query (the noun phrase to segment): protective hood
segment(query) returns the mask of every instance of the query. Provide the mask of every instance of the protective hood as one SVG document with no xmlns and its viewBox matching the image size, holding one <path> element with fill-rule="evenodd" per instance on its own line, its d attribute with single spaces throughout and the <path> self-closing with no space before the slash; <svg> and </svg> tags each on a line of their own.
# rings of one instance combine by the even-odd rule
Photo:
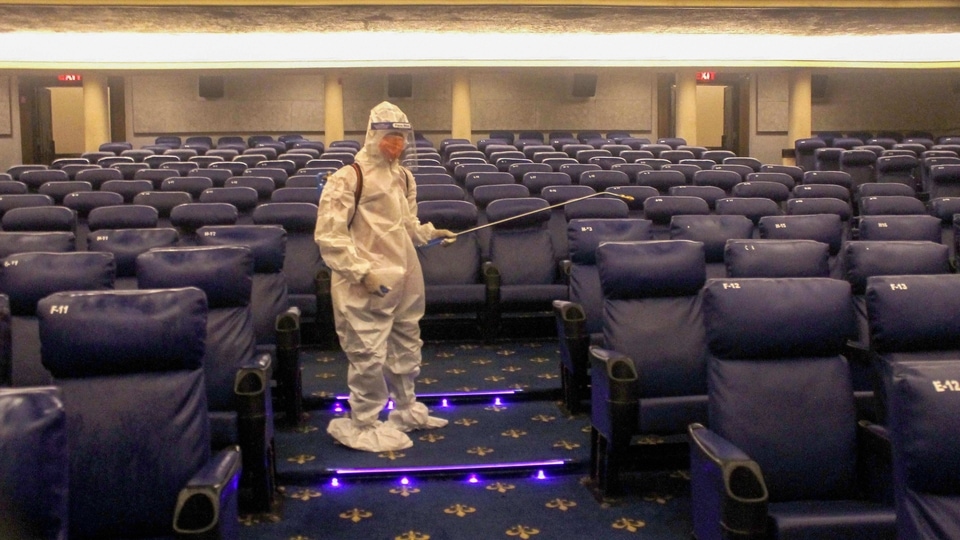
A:
<svg viewBox="0 0 960 540">
<path fill-rule="evenodd" d="M 413 129 L 405 113 L 394 104 L 384 101 L 376 106 L 371 110 L 364 145 L 356 158 L 363 166 L 375 168 L 383 167 L 393 169 L 397 169 L 402 160 L 409 159 L 416 148 Z M 381 149 L 381 144 L 387 135 L 394 135 L 402 138 L 404 149 L 396 159 L 389 159 Z"/>
</svg>

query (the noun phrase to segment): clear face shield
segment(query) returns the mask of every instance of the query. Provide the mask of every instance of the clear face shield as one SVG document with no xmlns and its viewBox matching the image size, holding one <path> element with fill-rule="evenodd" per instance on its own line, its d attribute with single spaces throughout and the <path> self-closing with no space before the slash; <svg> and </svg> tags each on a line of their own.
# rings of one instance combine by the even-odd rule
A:
<svg viewBox="0 0 960 540">
<path fill-rule="evenodd" d="M 387 161 L 391 163 L 397 162 L 414 171 L 416 167 L 416 147 L 413 130 L 408 122 L 375 122 L 370 125 L 370 129 L 381 135 L 377 144 L 380 155 Z"/>
</svg>

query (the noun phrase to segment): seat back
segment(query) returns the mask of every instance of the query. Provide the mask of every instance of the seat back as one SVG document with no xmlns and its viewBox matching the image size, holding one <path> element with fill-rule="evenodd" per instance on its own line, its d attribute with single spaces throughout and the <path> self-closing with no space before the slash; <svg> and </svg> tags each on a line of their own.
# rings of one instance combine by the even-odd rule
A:
<svg viewBox="0 0 960 540">
<path fill-rule="evenodd" d="M 829 500 L 852 498 L 855 494 L 856 464 L 856 415 L 850 371 L 845 359 L 840 355 L 854 321 L 849 283 L 826 278 L 746 278 L 710 281 L 704 288 L 704 318 L 708 342 L 709 425 L 711 429 L 751 457 L 761 468 L 771 502 L 818 499 Z"/>
<path fill-rule="evenodd" d="M 605 219 L 586 218 L 570 220 L 567 225 L 567 233 L 570 265 L 569 272 L 569 300 L 579 304 L 584 312 L 587 332 L 594 334 L 602 331 L 602 293 L 596 259 L 596 252 L 601 243 L 610 241 L 617 242 L 647 241 L 653 239 L 649 221 L 644 219 Z"/>
<path fill-rule="evenodd" d="M 19 253 L 42 251 L 51 252 L 68 252 L 76 250 L 76 239 L 74 234 L 67 232 L 5 232 L 0 232 L 0 258 Z"/>
<path fill-rule="evenodd" d="M 299 308 L 304 317 L 312 319 L 317 316 L 316 283 L 317 274 L 325 267 L 318 247 L 313 237 L 317 216 L 317 205 L 313 203 L 294 202 L 296 203 L 268 203 L 258 206 L 253 212 L 253 224 L 263 226 L 281 226 L 286 233 L 286 248 L 283 263 L 283 273 L 287 282 L 289 303 Z"/>
<path fill-rule="evenodd" d="M 861 217 L 859 223 L 859 239 L 876 241 L 903 240 L 929 241 L 937 243 L 941 242 L 941 220 L 933 216 L 927 215 L 872 215 Z"/>
<path fill-rule="evenodd" d="M 101 290 L 114 288 L 115 268 L 113 255 L 105 253 L 75 252 L 54 253 L 50 252 L 25 252 L 6 257 L 0 270 L 0 293 L 6 294 L 10 301 L 12 337 L 12 386 L 30 386 L 50 384 L 49 374 L 40 363 L 40 337 L 38 333 L 37 304 L 42 298 L 59 291 Z"/>
<path fill-rule="evenodd" d="M 898 538 L 924 538 L 951 537 L 960 531 L 960 486 L 955 479 L 960 473 L 952 456 L 958 455 L 953 418 L 960 413 L 960 390 L 957 386 L 957 374 L 960 370 L 960 361 L 954 359 L 949 360 L 900 362 L 890 372 L 889 431 L 892 449 L 894 487 Z"/>
<path fill-rule="evenodd" d="M 830 277 L 829 254 L 829 245 L 813 240 L 768 240 L 762 239 L 738 240 L 734 239 L 727 242 L 724 251 L 724 259 L 727 277 L 735 278 L 756 277 L 774 278 L 787 277 Z"/>
<path fill-rule="evenodd" d="M 276 318 L 290 307 L 287 280 L 283 271 L 287 244 L 287 234 L 283 227 L 272 225 L 225 225 L 223 226 L 206 226 L 196 230 L 199 246 L 241 246 L 249 249 L 253 255 L 254 269 L 252 279 L 250 303 L 257 346 L 276 346 Z"/>
<path fill-rule="evenodd" d="M 738 215 L 677 215 L 672 218 L 670 224 L 670 240 L 688 240 L 702 243 L 705 257 L 707 277 L 722 277 L 726 275 L 724 264 L 724 250 L 728 240 L 735 239 L 748 239 L 753 237 L 754 227 L 753 222 L 746 217 Z"/>
<path fill-rule="evenodd" d="M 249 249 L 237 246 L 158 248 L 139 255 L 136 260 L 138 288 L 148 289 L 195 287 L 207 294 L 206 336 L 202 359 L 207 395 L 207 405 L 211 411 L 235 411 L 234 383 L 239 367 L 253 357 L 255 350 L 255 339 L 250 303 L 253 269 L 253 254 Z"/>
<path fill-rule="evenodd" d="M 210 458 L 210 438 L 201 361 L 204 349 L 206 303 L 202 291 L 191 289 L 126 292 L 62 292 L 43 299 L 40 304 L 40 331 L 43 343 L 43 362 L 61 389 L 66 412 L 67 442 L 69 449 L 70 537 L 85 538 L 172 536 L 179 492 Z"/>
<path fill-rule="evenodd" d="M 0 535 L 6 538 L 66 538 L 68 534 L 69 451 L 67 447 L 66 416 L 60 390 L 54 387 L 33 387 L 22 389 L 0 389 L 0 451 L 0 485 L 4 486 L 0 498 Z"/>
<path fill-rule="evenodd" d="M 136 257 L 154 248 L 163 247 L 173 247 L 177 244 L 179 239 L 177 231 L 172 228 L 121 228 L 119 229 L 99 229 L 87 238 L 87 250 L 93 252 L 104 252 L 113 254 L 116 267 L 115 289 L 136 289 Z"/>
<path fill-rule="evenodd" d="M 604 242 L 597 248 L 596 256 L 603 296 L 602 316 L 604 348 L 617 352 L 632 360 L 640 377 L 639 386 L 641 431 L 657 433 L 681 433 L 690 422 L 705 420 L 706 411 L 706 341 L 702 316 L 700 290 L 706 280 L 704 251 L 701 243 L 684 240 L 642 242 Z M 657 400 L 657 398 L 696 397 L 685 400 Z"/>
</svg>

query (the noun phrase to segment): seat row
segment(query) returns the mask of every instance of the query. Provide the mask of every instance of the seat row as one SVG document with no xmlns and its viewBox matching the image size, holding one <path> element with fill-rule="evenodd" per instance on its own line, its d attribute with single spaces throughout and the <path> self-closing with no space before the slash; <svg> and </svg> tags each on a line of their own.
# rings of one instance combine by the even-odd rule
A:
<svg viewBox="0 0 960 540">
<path fill-rule="evenodd" d="M 894 538 L 896 525 L 908 530 L 917 522 L 941 518 L 901 509 L 921 502 L 906 500 L 895 508 L 891 495 L 880 488 L 891 485 L 890 440 L 880 435 L 897 429 L 896 414 L 919 414 L 916 408 L 903 409 L 898 399 L 908 396 L 891 384 L 905 349 L 942 348 L 936 339 L 960 305 L 960 279 L 955 275 L 863 275 L 872 368 L 883 383 L 876 388 L 888 399 L 887 416 L 873 416 L 877 424 L 861 423 L 853 368 L 845 355 L 856 327 L 855 289 L 849 281 L 818 277 L 738 277 L 707 280 L 703 245 L 693 241 L 602 242 L 595 252 L 602 292 L 602 339 L 590 347 L 592 448 L 591 475 L 601 493 L 613 494 L 623 489 L 619 475 L 631 462 L 631 442 L 638 436 L 689 436 L 694 525 L 697 538 L 720 538 L 729 533 L 777 537 L 800 530 L 813 537 Z M 939 246 L 893 244 L 892 250 L 902 258 Z M 879 245 L 863 247 L 858 260 L 866 266 L 887 260 L 871 252 Z M 916 388 L 947 388 L 942 370 Z M 739 245 L 750 257 L 769 248 L 756 240 Z M 779 244 L 765 255 L 773 261 L 785 256 L 787 244 Z M 920 482 L 910 488 L 929 497 L 938 493 Z M 936 302 L 941 293 L 951 297 L 949 309 Z M 809 243 L 796 243 L 800 250 L 815 252 Z M 940 270 L 945 269 L 945 253 L 939 249 Z M 937 435 L 922 433 L 934 448 Z M 945 340 L 949 349 L 956 340 L 955 335 Z M 896 271 L 887 265 L 883 274 Z"/>
<path fill-rule="evenodd" d="M 209 411 L 209 444 L 214 450 L 239 445 L 243 464 L 239 488 L 240 506 L 246 512 L 270 512 L 277 503 L 273 441 L 275 404 L 284 414 L 285 422 L 295 424 L 300 420 L 299 347 L 299 316 L 286 305 L 286 283 L 275 265 L 282 264 L 282 228 L 261 227 L 254 229 L 218 229 L 202 247 L 153 247 L 131 258 L 129 244 L 116 243 L 118 255 L 108 250 L 83 252 L 28 251 L 5 256 L 0 274 L 0 293 L 8 302 L 9 348 L 3 359 L 4 386 L 23 387 L 57 384 L 57 374 L 44 354 L 50 345 L 43 340 L 42 319 L 49 314 L 66 315 L 72 308 L 65 304 L 49 309 L 43 299 L 59 294 L 85 296 L 90 291 L 115 291 L 117 299 L 140 297 L 139 291 L 155 292 L 162 289 L 193 290 L 199 298 L 205 329 L 201 334 L 199 365 L 204 372 L 205 406 Z M 91 350 L 107 351 L 111 345 L 123 346 L 136 341 L 141 333 L 165 336 L 176 330 L 155 326 L 169 324 L 165 316 L 180 309 L 196 311 L 196 301 L 174 306 L 169 298 L 165 310 L 145 327 L 130 326 L 144 321 L 134 317 L 122 329 L 104 334 L 96 324 L 86 329 L 89 338 L 61 344 L 82 347 L 91 340 L 104 340 Z M 178 341 L 157 345 L 157 350 L 139 349 L 137 354 L 153 359 L 180 345 Z M 117 272 L 127 264 L 135 267 L 134 286 L 118 283 Z M 118 312 L 100 315 L 121 320 L 127 315 L 119 306 L 107 303 Z M 137 232 L 145 229 L 130 229 L 118 232 Z M 134 312 L 140 304 L 128 306 Z"/>
</svg>

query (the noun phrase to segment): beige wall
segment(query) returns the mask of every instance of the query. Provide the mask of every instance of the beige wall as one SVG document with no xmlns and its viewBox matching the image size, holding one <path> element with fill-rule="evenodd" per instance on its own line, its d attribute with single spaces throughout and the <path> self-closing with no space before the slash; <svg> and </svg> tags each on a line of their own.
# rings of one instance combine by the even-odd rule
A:
<svg viewBox="0 0 960 540">
<path fill-rule="evenodd" d="M 52 130 L 55 147 L 55 154 L 59 155 L 70 154 L 82 154 L 85 150 L 84 119 L 84 109 L 83 88 L 77 87 L 56 87 L 50 89 L 51 97 Z"/>
<path fill-rule="evenodd" d="M 18 80 L 16 76 L 0 75 L 0 171 L 4 171 L 12 165 L 22 163 L 22 157 L 19 114 L 19 105 L 16 98 L 17 94 Z"/>
<path fill-rule="evenodd" d="M 497 129 L 551 131 L 569 131 L 625 129 L 639 136 L 656 139 L 656 72 L 667 70 L 647 68 L 557 69 L 502 68 L 470 70 L 473 138 L 478 139 Z M 158 133 L 218 135 L 298 132 L 323 141 L 323 72 L 269 72 L 225 74 L 225 97 L 208 101 L 198 97 L 196 72 L 170 72 L 129 75 L 126 89 L 128 139 L 136 145 L 150 144 Z M 960 71 L 886 70 L 836 70 L 827 72 L 828 97 L 813 104 L 813 130 L 929 129 L 937 133 L 960 132 Z M 771 69 L 752 72 L 750 97 L 750 154 L 765 162 L 779 162 L 781 150 L 793 145 L 786 136 L 788 69 Z M 413 97 L 393 99 L 409 116 L 417 129 L 436 142 L 450 135 L 452 71 L 438 68 L 408 70 L 413 76 Z M 345 123 L 348 138 L 362 138 L 369 109 L 387 97 L 387 70 L 351 70 L 343 74 Z M 12 163 L 19 157 L 19 114 L 12 83 L 4 85 L 0 76 L 0 102 L 11 102 L 9 118 L 0 117 L 0 158 Z M 596 73 L 598 77 L 596 95 L 590 98 L 572 97 L 573 73 Z"/>
<path fill-rule="evenodd" d="M 892 130 L 915 129 L 929 130 L 935 133 L 960 132 L 960 70 L 934 71 L 853 70 L 830 72 L 819 72 L 826 74 L 826 95 L 824 99 L 813 101 L 813 131 Z"/>
</svg>

